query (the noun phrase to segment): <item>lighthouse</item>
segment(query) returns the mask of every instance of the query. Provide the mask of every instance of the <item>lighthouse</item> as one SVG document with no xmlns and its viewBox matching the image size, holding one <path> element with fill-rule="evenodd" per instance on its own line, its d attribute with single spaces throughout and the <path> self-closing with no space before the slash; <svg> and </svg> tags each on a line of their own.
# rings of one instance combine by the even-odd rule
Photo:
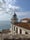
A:
<svg viewBox="0 0 30 40">
<path fill-rule="evenodd" d="M 19 21 L 18 20 L 16 13 L 14 11 L 14 14 L 11 20 L 12 25 L 13 24 L 15 24 Z"/>
<path fill-rule="evenodd" d="M 18 20 L 16 13 L 14 11 L 14 14 L 11 19 L 11 33 L 14 34 L 15 34 L 14 28 L 15 30 L 14 25 L 15 24 L 19 21 Z"/>
</svg>

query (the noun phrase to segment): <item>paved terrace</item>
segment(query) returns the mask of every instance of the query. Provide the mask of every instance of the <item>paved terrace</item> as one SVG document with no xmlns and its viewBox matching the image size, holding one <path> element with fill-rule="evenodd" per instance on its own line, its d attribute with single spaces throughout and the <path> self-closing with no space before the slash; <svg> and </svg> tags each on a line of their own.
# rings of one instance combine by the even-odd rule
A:
<svg viewBox="0 0 30 40">
<path fill-rule="evenodd" d="M 17 33 L 17 35 L 7 34 L 0 34 L 0 40 L 9 39 L 14 39 L 12 38 L 16 39 L 23 38 L 21 39 L 26 38 L 24 39 L 29 38 L 30 38 L 30 34 L 25 35 L 27 34 L 23 35 L 23 34 L 18 35 Z"/>
<path fill-rule="evenodd" d="M 21 39 L 26 38 L 24 39 L 29 38 L 30 38 L 30 34 L 18 34 L 20 35 L 16 34 L 16 35 L 11 34 L 10 35 L 11 31 L 6 31 L 8 30 L 1 32 L 0 33 L 0 40 L 3 40 L 7 38 L 8 39 L 14 39 L 12 38 L 16 39 L 23 38 Z"/>
<path fill-rule="evenodd" d="M 22 38 L 30 38 L 30 34 L 28 34 L 22 35 L 24 34 L 17 35 L 19 34 L 15 35 L 10 34 L 9 36 L 8 34 L 6 38 L 10 39 L 15 38 L 15 39 Z"/>
</svg>

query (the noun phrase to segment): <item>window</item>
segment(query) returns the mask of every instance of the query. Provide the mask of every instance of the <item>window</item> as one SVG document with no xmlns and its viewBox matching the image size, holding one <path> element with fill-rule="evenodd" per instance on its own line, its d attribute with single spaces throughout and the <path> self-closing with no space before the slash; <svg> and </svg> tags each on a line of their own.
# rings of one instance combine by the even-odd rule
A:
<svg viewBox="0 0 30 40">
<path fill-rule="evenodd" d="M 25 32 L 25 34 L 28 34 L 28 32 Z"/>
<path fill-rule="evenodd" d="M 22 34 L 22 30 L 20 28 L 20 34 Z"/>
<path fill-rule="evenodd" d="M 16 33 L 18 33 L 18 28 L 16 28 Z"/>
</svg>

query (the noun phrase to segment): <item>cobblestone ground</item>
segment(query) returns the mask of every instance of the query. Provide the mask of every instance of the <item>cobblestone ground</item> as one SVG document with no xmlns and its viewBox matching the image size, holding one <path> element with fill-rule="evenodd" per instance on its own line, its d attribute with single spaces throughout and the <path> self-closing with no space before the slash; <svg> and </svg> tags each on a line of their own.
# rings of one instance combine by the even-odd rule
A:
<svg viewBox="0 0 30 40">
<path fill-rule="evenodd" d="M 0 40 L 30 40 L 30 34 L 26 35 L 21 34 L 21 35 L 16 34 L 18 35 L 6 34 L 0 34 Z"/>
</svg>

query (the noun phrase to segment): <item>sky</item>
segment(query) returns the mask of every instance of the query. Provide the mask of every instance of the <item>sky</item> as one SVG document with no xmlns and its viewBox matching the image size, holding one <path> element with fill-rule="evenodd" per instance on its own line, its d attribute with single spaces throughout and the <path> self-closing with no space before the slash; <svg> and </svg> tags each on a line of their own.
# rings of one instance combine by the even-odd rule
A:
<svg viewBox="0 0 30 40">
<path fill-rule="evenodd" d="M 14 10 L 17 15 L 18 19 L 26 18 L 30 18 L 30 0 L 0 0 L 0 20 L 11 20 L 12 17 L 14 13 Z"/>
</svg>

